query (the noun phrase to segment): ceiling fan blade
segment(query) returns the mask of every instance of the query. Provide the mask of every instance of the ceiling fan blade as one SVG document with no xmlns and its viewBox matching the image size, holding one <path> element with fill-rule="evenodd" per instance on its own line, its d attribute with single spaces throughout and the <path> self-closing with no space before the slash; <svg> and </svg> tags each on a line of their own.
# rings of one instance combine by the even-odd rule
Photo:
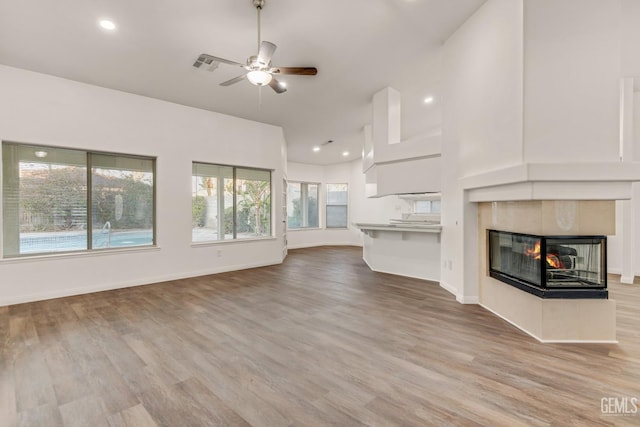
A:
<svg viewBox="0 0 640 427">
<path fill-rule="evenodd" d="M 226 81 L 221 83 L 220 82 L 220 86 L 229 86 L 233 84 L 237 83 L 245 79 L 246 75 L 247 74 L 245 74 Z"/>
<path fill-rule="evenodd" d="M 278 81 L 274 78 L 272 78 L 268 84 L 275 92 L 279 94 L 287 91 L 286 87 L 283 83 Z"/>
<path fill-rule="evenodd" d="M 317 68 L 313 67 L 275 67 L 270 70 L 271 73 L 278 74 L 304 75 L 310 75 L 312 76 L 317 75 Z"/>
<path fill-rule="evenodd" d="M 224 63 L 230 65 L 244 67 L 244 64 L 229 60 L 217 57 L 204 53 L 202 53 L 198 58 L 193 65 L 194 67 L 199 68 L 203 65 L 210 65 L 215 62 Z"/>
<path fill-rule="evenodd" d="M 277 47 L 276 45 L 270 42 L 266 41 L 262 41 L 259 50 L 257 57 L 258 62 L 263 64 L 268 65 Z"/>
</svg>

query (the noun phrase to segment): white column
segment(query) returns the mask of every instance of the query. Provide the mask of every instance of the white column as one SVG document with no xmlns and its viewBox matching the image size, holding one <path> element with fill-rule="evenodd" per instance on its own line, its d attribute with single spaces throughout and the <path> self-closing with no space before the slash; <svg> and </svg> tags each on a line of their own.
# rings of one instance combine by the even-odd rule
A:
<svg viewBox="0 0 640 427">
<path fill-rule="evenodd" d="M 635 101 L 634 96 L 634 79 L 630 77 L 621 79 L 620 88 L 620 159 L 622 163 L 632 162 L 634 159 L 634 124 L 636 117 L 634 110 Z M 634 254 L 635 246 L 634 242 L 635 216 L 635 209 L 634 205 L 640 201 L 632 199 L 622 201 L 622 224 L 621 231 L 622 249 L 621 254 L 622 258 L 621 279 L 621 283 L 633 283 L 634 279 Z"/>
</svg>

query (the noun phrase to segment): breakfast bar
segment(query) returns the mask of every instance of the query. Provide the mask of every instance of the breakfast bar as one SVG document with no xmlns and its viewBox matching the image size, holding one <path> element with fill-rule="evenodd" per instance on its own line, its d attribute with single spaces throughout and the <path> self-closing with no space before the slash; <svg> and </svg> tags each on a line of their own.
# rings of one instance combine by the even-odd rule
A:
<svg viewBox="0 0 640 427">
<path fill-rule="evenodd" d="M 354 225 L 363 232 L 363 259 L 373 271 L 381 272 L 435 281 L 440 281 L 440 240 L 441 224 L 392 223 L 355 223 Z"/>
</svg>

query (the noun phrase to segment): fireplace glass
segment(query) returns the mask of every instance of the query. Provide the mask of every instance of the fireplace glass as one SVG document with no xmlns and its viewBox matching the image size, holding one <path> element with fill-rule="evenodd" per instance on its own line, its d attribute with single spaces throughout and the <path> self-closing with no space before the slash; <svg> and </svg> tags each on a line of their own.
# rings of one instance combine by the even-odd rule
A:
<svg viewBox="0 0 640 427">
<path fill-rule="evenodd" d="M 606 267 L 606 236 L 540 236 L 492 230 L 489 230 L 489 270 L 490 276 L 543 298 L 607 298 Z"/>
</svg>

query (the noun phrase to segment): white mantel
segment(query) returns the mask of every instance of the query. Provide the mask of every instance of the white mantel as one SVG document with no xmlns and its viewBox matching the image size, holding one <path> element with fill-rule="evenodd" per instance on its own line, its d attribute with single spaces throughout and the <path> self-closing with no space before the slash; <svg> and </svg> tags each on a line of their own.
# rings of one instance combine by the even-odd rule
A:
<svg viewBox="0 0 640 427">
<path fill-rule="evenodd" d="M 527 163 L 463 177 L 460 181 L 462 188 L 467 191 L 470 202 L 533 200 L 623 200 L 630 199 L 632 195 L 632 182 L 640 180 L 640 162 L 591 162 L 587 163 Z"/>
</svg>

